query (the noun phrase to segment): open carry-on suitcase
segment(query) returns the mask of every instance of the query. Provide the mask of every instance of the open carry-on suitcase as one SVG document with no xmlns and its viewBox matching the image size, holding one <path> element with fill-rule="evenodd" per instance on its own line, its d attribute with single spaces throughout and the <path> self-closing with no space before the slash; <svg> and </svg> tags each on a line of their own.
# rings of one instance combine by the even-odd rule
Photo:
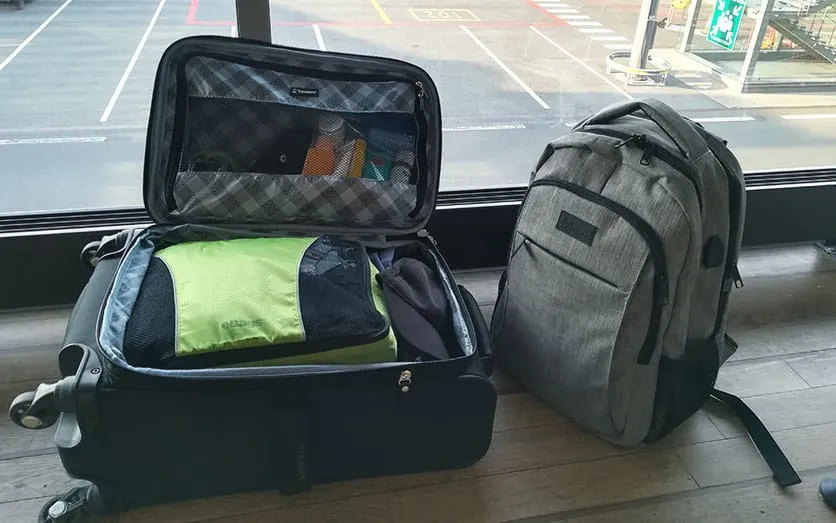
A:
<svg viewBox="0 0 836 523">
<path fill-rule="evenodd" d="M 91 483 L 46 502 L 38 519 L 42 522 L 87 521 L 90 516 L 181 500 L 274 489 L 289 495 L 321 483 L 467 467 L 481 459 L 490 448 L 497 394 L 488 378 L 492 370 L 490 334 L 473 296 L 459 284 L 425 228 L 437 201 L 441 156 L 440 102 L 435 84 L 425 70 L 400 60 L 299 49 L 225 37 L 199 36 L 180 39 L 165 51 L 158 66 L 149 120 L 144 171 L 144 203 L 155 224 L 106 237 L 85 249 L 83 257 L 94 269 L 71 314 L 58 360 L 61 380 L 21 395 L 11 404 L 10 417 L 23 428 L 42 429 L 55 424 L 55 443 L 67 474 Z"/>
</svg>

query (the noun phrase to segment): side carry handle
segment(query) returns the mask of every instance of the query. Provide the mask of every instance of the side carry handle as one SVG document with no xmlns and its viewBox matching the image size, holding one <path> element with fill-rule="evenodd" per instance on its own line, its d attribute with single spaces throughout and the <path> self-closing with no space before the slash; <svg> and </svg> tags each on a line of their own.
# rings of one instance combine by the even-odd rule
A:
<svg viewBox="0 0 836 523">
<path fill-rule="evenodd" d="M 130 246 L 141 231 L 141 228 L 128 228 L 114 234 L 105 236 L 99 240 L 88 243 L 82 249 L 80 255 L 81 262 L 90 269 L 94 269 L 100 260 L 104 258 L 123 254 Z"/>
<path fill-rule="evenodd" d="M 741 399 L 734 395 L 715 389 L 710 394 L 717 400 L 732 409 L 743 423 L 753 442 L 772 471 L 775 481 L 783 488 L 801 483 L 801 479 L 777 443 L 757 416 Z"/>
<path fill-rule="evenodd" d="M 678 113 L 669 106 L 656 99 L 648 98 L 645 99 L 614 103 L 604 108 L 597 113 L 576 125 L 576 130 L 588 125 L 605 124 L 615 119 L 640 111 L 656 124 L 667 134 L 680 150 L 687 160 L 701 155 L 708 149 L 704 141 L 697 131 Z"/>
</svg>

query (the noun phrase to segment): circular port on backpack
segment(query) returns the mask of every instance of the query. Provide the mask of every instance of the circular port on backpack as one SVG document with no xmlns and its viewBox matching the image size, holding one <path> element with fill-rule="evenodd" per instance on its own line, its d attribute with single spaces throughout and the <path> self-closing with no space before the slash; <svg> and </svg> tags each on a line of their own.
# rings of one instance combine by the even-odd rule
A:
<svg viewBox="0 0 836 523">
<path fill-rule="evenodd" d="M 707 268 L 711 268 L 719 266 L 723 263 L 724 255 L 724 245 L 721 238 L 717 236 L 710 236 L 704 245 L 702 255 L 702 263 Z"/>
</svg>

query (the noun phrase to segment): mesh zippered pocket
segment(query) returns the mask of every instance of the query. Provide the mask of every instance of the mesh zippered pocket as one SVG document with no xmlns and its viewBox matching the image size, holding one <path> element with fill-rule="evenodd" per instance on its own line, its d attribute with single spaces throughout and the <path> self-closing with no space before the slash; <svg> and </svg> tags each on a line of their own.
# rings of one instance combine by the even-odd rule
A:
<svg viewBox="0 0 836 523">
<path fill-rule="evenodd" d="M 306 225 L 371 226 L 409 228 L 414 218 L 412 214 L 422 200 L 421 147 L 423 115 L 420 110 L 422 86 L 378 76 L 303 70 L 297 67 L 216 56 L 189 57 L 182 66 L 181 109 L 184 113 L 176 126 L 171 160 L 178 166 L 169 183 L 174 215 L 192 221 L 255 223 L 302 223 Z"/>
</svg>

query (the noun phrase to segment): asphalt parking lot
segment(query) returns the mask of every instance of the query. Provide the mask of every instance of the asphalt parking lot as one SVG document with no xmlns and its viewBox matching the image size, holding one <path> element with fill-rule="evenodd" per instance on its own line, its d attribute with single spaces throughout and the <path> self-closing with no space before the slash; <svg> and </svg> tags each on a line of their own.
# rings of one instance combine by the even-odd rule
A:
<svg viewBox="0 0 836 523">
<path fill-rule="evenodd" d="M 442 95 L 444 136 L 443 190 L 523 184 L 545 144 L 580 119 L 609 103 L 632 97 L 657 96 L 730 140 L 746 169 L 808 167 L 836 164 L 836 107 L 797 104 L 791 109 L 769 106 L 741 109 L 682 79 L 663 87 L 625 87 L 621 80 L 604 72 L 606 54 L 630 47 L 640 0 L 307 0 L 303 2 L 280 0 L 272 2 L 273 43 L 310 48 L 391 56 L 415 62 L 428 70 L 436 80 Z M 233 0 L 134 0 L 126 3 L 103 0 L 32 0 L 22 12 L 0 2 L 0 162 L 4 175 L 0 182 L 0 213 L 141 206 L 145 127 L 157 62 L 164 49 L 177 38 L 200 34 L 235 36 Z"/>
</svg>

